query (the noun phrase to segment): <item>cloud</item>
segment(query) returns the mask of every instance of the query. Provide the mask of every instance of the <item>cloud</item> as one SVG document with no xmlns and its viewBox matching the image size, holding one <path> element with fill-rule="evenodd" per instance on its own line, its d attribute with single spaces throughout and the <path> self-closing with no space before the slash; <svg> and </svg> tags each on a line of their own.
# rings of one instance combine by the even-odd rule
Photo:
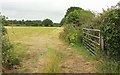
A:
<svg viewBox="0 0 120 75">
<path fill-rule="evenodd" d="M 10 20 L 11 19 L 39 19 L 44 20 L 42 19 L 48 18 L 52 19 L 55 22 L 60 22 L 60 21 L 63 17 L 65 14 L 67 9 L 71 6 L 76 6 L 81 7 L 85 9 L 88 9 L 99 12 L 102 12 L 102 8 L 106 9 L 108 5 L 110 7 L 111 5 L 115 5 L 119 0 L 96 0 L 98 1 L 94 0 L 0 0 L 0 5 L 1 5 L 0 9 L 4 15 L 8 16 Z"/>
</svg>

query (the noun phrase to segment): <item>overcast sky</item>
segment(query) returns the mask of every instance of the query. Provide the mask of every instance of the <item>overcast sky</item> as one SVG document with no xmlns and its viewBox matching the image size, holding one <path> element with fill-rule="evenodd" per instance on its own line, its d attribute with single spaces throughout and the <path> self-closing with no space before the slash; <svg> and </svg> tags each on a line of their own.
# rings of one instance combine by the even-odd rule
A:
<svg viewBox="0 0 120 75">
<path fill-rule="evenodd" d="M 25 19 L 36 20 L 42 20 L 48 18 L 52 20 L 54 21 L 52 22 L 60 22 L 62 18 L 63 18 L 65 14 L 67 9 L 72 6 L 74 6 L 81 7 L 85 9 L 89 9 L 93 11 L 100 12 L 102 12 L 102 8 L 107 9 L 107 8 L 117 4 L 120 0 L 0 0 L 0 12 L 6 16 L 10 19 L 19 19 L 19 20 L 23 19 L 27 20 Z"/>
</svg>

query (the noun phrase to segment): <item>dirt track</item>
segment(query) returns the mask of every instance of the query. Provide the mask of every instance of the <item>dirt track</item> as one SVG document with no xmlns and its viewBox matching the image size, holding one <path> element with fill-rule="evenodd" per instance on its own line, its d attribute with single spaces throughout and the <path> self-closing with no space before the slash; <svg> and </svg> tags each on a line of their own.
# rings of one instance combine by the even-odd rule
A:
<svg viewBox="0 0 120 75">
<path fill-rule="evenodd" d="M 59 39 L 59 34 L 62 30 L 62 28 L 58 28 L 53 30 L 48 32 L 49 33 L 42 34 L 42 35 L 41 37 L 40 33 L 36 33 L 29 36 L 25 36 L 21 39 L 19 40 L 18 38 L 18 41 L 22 41 L 22 43 L 24 43 L 28 49 L 26 52 L 27 59 L 25 61 L 24 59 L 22 63 L 21 64 L 23 65 L 18 68 L 11 71 L 11 72 L 28 73 L 37 73 L 48 72 L 46 71 L 45 70 L 46 65 L 50 65 L 51 64 L 52 60 L 52 57 L 53 57 L 58 58 L 60 58 L 57 62 L 58 66 L 57 64 L 57 71 L 56 68 L 55 67 L 55 71 L 50 71 L 51 72 L 55 72 L 56 70 L 56 72 L 65 73 L 92 73 L 96 72 L 95 66 L 95 62 L 90 61 L 86 61 L 83 56 L 78 53 L 77 52 L 77 51 L 64 43 L 64 42 Z M 55 52 L 53 53 L 58 53 L 56 54 L 56 55 L 56 56 L 50 56 L 49 54 L 47 57 L 47 55 L 49 48 L 52 49 L 54 49 Z M 52 69 L 54 70 L 54 66 L 52 66 Z M 58 54 L 61 54 L 59 56 L 57 57 L 57 55 Z M 56 60 L 54 60 L 55 61 L 56 63 Z M 50 60 L 51 62 L 49 62 Z M 51 59 L 48 59 L 49 58 Z"/>
</svg>

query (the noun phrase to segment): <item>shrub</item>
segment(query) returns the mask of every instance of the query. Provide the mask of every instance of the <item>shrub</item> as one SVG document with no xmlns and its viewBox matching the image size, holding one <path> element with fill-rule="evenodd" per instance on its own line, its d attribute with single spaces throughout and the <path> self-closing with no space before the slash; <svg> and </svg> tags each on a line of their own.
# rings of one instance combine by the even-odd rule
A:
<svg viewBox="0 0 120 75">
<path fill-rule="evenodd" d="M 15 65 L 16 65 L 20 64 L 20 60 L 21 61 L 19 57 L 18 57 L 14 51 L 14 49 L 15 49 L 13 44 L 11 44 L 7 35 L 5 34 L 7 34 L 7 30 L 3 27 L 3 30 L 2 31 L 4 35 L 1 37 L 2 43 L 2 63 L 3 67 L 12 68 L 14 64 Z"/>
<path fill-rule="evenodd" d="M 110 58 L 112 58 L 116 60 L 119 60 L 120 62 L 120 9 L 113 9 L 109 10 L 107 13 L 106 11 L 107 14 L 105 18 L 104 17 L 103 28 L 104 37 L 105 45 L 105 49 L 106 49 L 108 54 Z"/>
<path fill-rule="evenodd" d="M 2 33 L 3 35 L 7 34 L 7 29 L 6 28 L 2 26 Z"/>
<path fill-rule="evenodd" d="M 113 7 L 111 8 L 110 8 L 106 11 L 103 12 L 101 16 L 100 14 L 99 22 L 101 22 L 102 28 L 104 39 L 104 47 L 105 47 L 103 52 L 107 54 L 108 55 L 106 55 L 102 57 L 103 59 L 103 64 L 102 62 L 100 67 L 102 72 L 113 73 L 119 73 L 120 71 L 120 11 L 119 7 Z"/>
<path fill-rule="evenodd" d="M 53 24 L 52 20 L 48 19 L 44 19 L 46 20 L 43 20 L 42 25 L 47 26 L 53 26 Z"/>
<path fill-rule="evenodd" d="M 74 44 L 72 43 L 76 44 L 80 43 L 78 44 L 82 43 L 82 34 L 83 36 L 82 32 L 82 28 L 88 26 L 90 24 L 94 17 L 95 16 L 91 11 L 82 9 L 83 8 L 76 7 L 72 7 L 68 9 L 64 18 L 62 19 L 61 24 L 65 24 L 63 25 L 64 27 L 64 32 L 60 35 L 68 42 L 70 43 L 68 44 Z"/>
</svg>

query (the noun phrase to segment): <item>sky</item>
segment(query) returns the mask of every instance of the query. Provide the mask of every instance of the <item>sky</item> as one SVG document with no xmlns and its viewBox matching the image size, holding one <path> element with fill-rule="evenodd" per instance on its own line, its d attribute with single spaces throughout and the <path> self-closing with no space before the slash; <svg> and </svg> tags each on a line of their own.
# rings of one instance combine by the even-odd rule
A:
<svg viewBox="0 0 120 75">
<path fill-rule="evenodd" d="M 28 20 L 26 19 L 31 20 L 43 20 L 47 18 L 51 19 L 54 22 L 59 23 L 64 16 L 68 8 L 72 6 L 80 7 L 86 10 L 86 9 L 96 12 L 101 13 L 102 11 L 102 9 L 107 9 L 107 8 L 117 4 L 120 0 L 0 0 L 0 13 L 1 11 L 3 16 L 4 15 L 8 17 L 8 18 L 13 20 L 14 19 L 21 20 L 23 19 Z"/>
</svg>

